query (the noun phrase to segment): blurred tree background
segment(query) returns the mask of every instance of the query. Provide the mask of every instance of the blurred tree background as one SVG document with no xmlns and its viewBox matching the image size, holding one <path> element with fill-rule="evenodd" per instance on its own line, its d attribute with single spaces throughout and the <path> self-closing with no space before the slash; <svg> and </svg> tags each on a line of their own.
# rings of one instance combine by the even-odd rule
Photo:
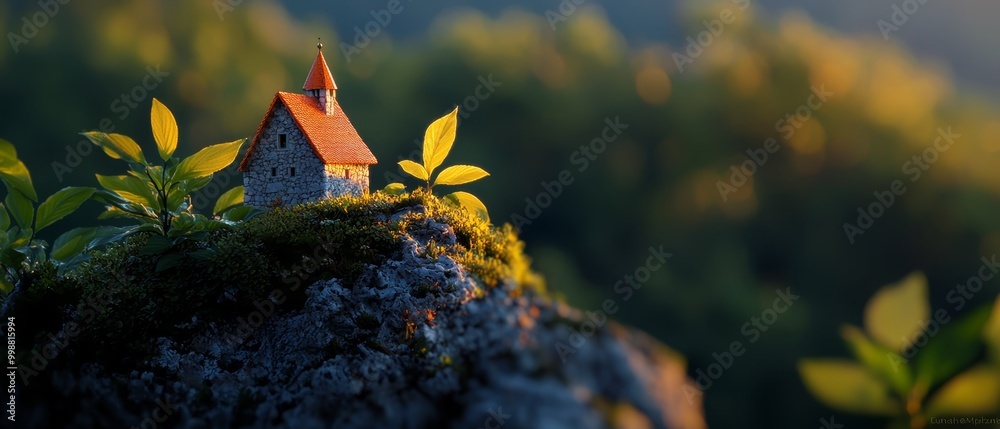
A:
<svg viewBox="0 0 1000 429">
<path fill-rule="evenodd" d="M 608 297 L 622 305 L 615 318 L 651 333 L 687 356 L 692 377 L 738 340 L 748 349 L 705 392 L 706 415 L 712 427 L 816 427 L 833 413 L 808 395 L 794 367 L 803 356 L 847 355 L 837 333 L 843 323 L 860 324 L 864 304 L 877 288 L 918 269 L 927 273 L 932 307 L 945 307 L 948 292 L 977 272 L 982 258 L 1000 253 L 1000 234 L 993 216 L 1000 211 L 1000 118 L 996 104 L 1000 59 L 982 25 L 998 6 L 925 4 L 885 42 L 869 15 L 890 21 L 891 2 L 872 2 L 857 6 L 813 5 L 800 12 L 781 0 L 740 10 L 741 0 L 709 4 L 641 1 L 585 2 L 571 11 L 556 1 L 517 5 L 480 2 L 473 9 L 452 1 L 405 1 L 384 27 L 372 15 L 390 2 L 328 3 L 219 0 L 135 1 L 63 3 L 50 15 L 37 2 L 0 3 L 0 24 L 10 43 L 0 50 L 0 136 L 15 143 L 43 195 L 67 185 L 94 185 L 94 173 L 119 174 L 120 167 L 85 144 L 78 132 L 111 127 L 152 149 L 147 117 L 153 96 L 166 103 L 177 115 L 183 152 L 253 134 L 275 91 L 299 91 L 315 54 L 314 43 L 319 36 L 340 89 L 339 100 L 381 163 L 372 169 L 373 190 L 397 179 L 396 160 L 410 158 L 427 123 L 462 104 L 463 115 L 452 161 L 484 166 L 493 176 L 468 187 L 485 202 L 495 223 L 509 221 L 568 169 L 574 179 L 521 233 L 551 289 L 579 308 L 596 311 Z M 675 255 L 629 301 L 613 285 L 645 262 L 649 246 L 661 246 Z M 842 225 L 857 222 L 859 207 L 867 207 L 897 179 L 908 187 L 865 233 L 849 241 Z M 780 146 L 737 191 L 722 197 L 717 185 L 770 137 Z M 780 287 L 802 296 L 753 343 L 742 327 L 771 306 Z M 674 59 L 725 7 L 735 14 L 732 22 L 680 71 Z M 912 183 L 903 165 L 933 145 L 939 127 L 962 136 Z M 833 95 L 789 136 L 775 124 L 808 102 L 815 86 Z M 580 153 L 616 118 L 629 126 L 581 171 Z M 885 419 L 835 416 L 846 427 L 885 427 Z M 92 204 L 63 225 L 93 225 L 100 208 Z M 933 24 L 966 20 L 959 33 L 937 36 Z M 992 302 L 999 290 L 994 280 L 972 299 L 977 303 Z M 235 171 L 216 178 L 219 193 L 243 180 Z M 367 24 L 380 33 L 344 55 Z M 24 24 L 40 12 L 47 17 L 30 38 Z M 909 41 L 932 59 L 914 56 L 900 41 Z M 478 88 L 491 80 L 500 84 L 491 92 Z"/>
</svg>

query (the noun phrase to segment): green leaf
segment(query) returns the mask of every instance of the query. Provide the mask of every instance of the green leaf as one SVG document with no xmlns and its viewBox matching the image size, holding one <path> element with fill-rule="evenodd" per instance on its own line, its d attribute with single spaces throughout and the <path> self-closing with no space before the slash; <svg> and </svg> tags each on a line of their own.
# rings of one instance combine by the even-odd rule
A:
<svg viewBox="0 0 1000 429">
<path fill-rule="evenodd" d="M 197 260 L 207 261 L 212 260 L 216 253 L 214 250 L 205 248 L 207 249 L 200 249 L 189 253 L 189 256 Z"/>
<path fill-rule="evenodd" d="M 8 239 L 9 245 L 13 248 L 18 248 L 23 247 L 28 245 L 31 237 L 31 229 L 22 229 L 15 227 L 8 232 Z"/>
<path fill-rule="evenodd" d="M 173 181 L 176 182 L 207 177 L 229 166 L 235 159 L 244 140 L 242 139 L 233 142 L 213 145 L 205 148 L 185 159 L 177 166 L 174 172 Z"/>
<path fill-rule="evenodd" d="M 147 164 L 140 147 L 134 140 L 127 136 L 113 133 L 109 134 L 101 132 L 85 132 L 81 134 L 87 138 L 96 145 L 102 148 L 107 155 L 114 159 L 120 159 L 141 164 Z"/>
<path fill-rule="evenodd" d="M 3 248 L 0 252 L 0 263 L 9 267 L 15 268 L 15 270 L 27 259 L 27 255 L 21 251 L 17 250 L 10 246 Z"/>
<path fill-rule="evenodd" d="M 459 185 L 469 183 L 483 178 L 489 176 L 489 173 L 479 167 L 468 165 L 456 165 L 444 169 L 436 178 L 434 185 Z"/>
<path fill-rule="evenodd" d="M 163 166 L 142 166 L 142 168 L 138 170 L 129 170 L 127 173 L 141 180 L 146 181 L 152 180 L 153 183 L 158 187 L 163 187 Z"/>
<path fill-rule="evenodd" d="M 95 191 L 95 188 L 83 187 L 67 187 L 57 192 L 48 198 L 38 206 L 35 231 L 39 231 L 57 221 L 74 212 L 86 201 L 90 198 Z"/>
<path fill-rule="evenodd" d="M 137 233 L 147 232 L 157 234 L 161 232 L 156 225 L 148 223 L 136 226 L 114 227 L 99 227 L 95 233 L 94 238 L 89 245 L 89 248 L 97 248 L 113 242 L 117 242 Z"/>
<path fill-rule="evenodd" d="M 399 165 L 404 171 L 412 176 L 424 181 L 429 181 L 429 174 L 427 170 L 422 166 L 414 161 L 408 160 L 403 160 L 398 162 Z"/>
<path fill-rule="evenodd" d="M 882 288 L 868 301 L 864 315 L 866 329 L 875 340 L 895 351 L 901 351 L 909 345 L 913 335 L 921 329 L 923 323 L 929 319 L 930 313 L 926 279 L 922 273 L 914 272 L 899 282 Z"/>
<path fill-rule="evenodd" d="M 113 219 L 131 219 L 138 220 L 141 222 L 149 222 L 157 219 L 154 215 L 147 213 L 144 216 L 136 213 L 145 213 L 145 209 L 143 207 L 133 204 L 127 203 L 123 203 L 119 206 L 107 206 L 105 211 L 99 214 L 97 218 L 100 220 Z"/>
<path fill-rule="evenodd" d="M 109 176 L 95 175 L 102 187 L 118 195 L 121 199 L 134 204 L 150 208 L 155 212 L 160 210 L 160 205 L 155 191 L 149 182 L 135 177 L 125 175 L 115 176 Z"/>
<path fill-rule="evenodd" d="M 171 254 L 165 254 L 161 256 L 157 264 L 156 268 L 156 272 L 161 272 L 171 268 L 177 267 L 182 264 L 183 259 L 182 255 L 173 253 Z"/>
<path fill-rule="evenodd" d="M 3 203 L 0 203 L 0 231 L 6 231 L 10 226 L 11 220 L 6 207 Z"/>
<path fill-rule="evenodd" d="M 930 337 L 926 345 L 920 350 L 915 358 L 915 367 L 919 393 L 925 393 L 947 379 L 973 363 L 978 356 L 983 346 L 981 339 L 983 331 L 992 311 L 992 305 L 985 305 L 974 310 L 969 314 L 944 326 L 935 334 L 927 333 Z"/>
<path fill-rule="evenodd" d="M 187 197 L 194 192 L 204 187 L 212 181 L 212 175 L 201 178 L 186 180 L 174 186 L 168 193 L 168 210 L 172 213 L 176 215 L 183 211 L 190 211 L 193 207 L 184 206 Z"/>
<path fill-rule="evenodd" d="M 954 377 L 946 384 L 932 397 L 927 406 L 926 414 L 933 417 L 983 415 L 1000 412 L 1000 369 L 985 365 L 978 365 Z"/>
<path fill-rule="evenodd" d="M 155 140 L 160 157 L 165 161 L 169 159 L 176 149 L 178 140 L 178 130 L 176 121 L 170 110 L 158 100 L 154 98 L 152 103 L 151 116 L 151 123 L 153 135 Z"/>
<path fill-rule="evenodd" d="M 217 200 L 213 210 L 213 215 L 217 215 L 233 207 L 244 203 L 244 193 L 245 189 L 244 186 L 237 186 L 221 195 Z"/>
<path fill-rule="evenodd" d="M 243 205 L 241 206 L 237 206 L 225 211 L 222 216 L 222 220 L 234 223 L 248 220 L 258 214 L 262 213 L 262 210 L 249 206 Z"/>
<path fill-rule="evenodd" d="M 435 121 L 426 129 L 423 148 L 423 163 L 428 175 L 432 174 L 435 169 L 442 164 L 449 153 L 454 143 L 456 137 L 458 108 L 456 107 L 452 112 L 442 117 Z"/>
<path fill-rule="evenodd" d="M 87 228 L 74 228 L 59 236 L 52 245 L 51 255 L 51 259 L 58 261 L 67 261 L 87 250 L 91 241 L 92 241 L 99 229 L 98 227 L 89 227 Z"/>
<path fill-rule="evenodd" d="M 139 252 L 140 255 L 156 255 L 164 253 L 172 247 L 175 241 L 161 235 L 154 235 L 149 237 L 147 242 Z"/>
<path fill-rule="evenodd" d="M 182 182 L 177 186 L 183 189 L 186 194 L 191 194 L 203 188 L 209 184 L 212 180 L 212 176 L 210 175 L 201 178 L 188 180 Z"/>
<path fill-rule="evenodd" d="M 808 390 L 821 402 L 834 409 L 853 413 L 891 416 L 900 413 L 903 409 L 900 403 L 891 396 L 888 385 L 879 380 L 860 365 L 851 361 L 831 359 L 821 360 L 806 359 L 799 362 L 798 369 Z"/>
<path fill-rule="evenodd" d="M 395 182 L 387 185 L 383 190 L 384 193 L 391 195 L 402 195 L 405 191 L 405 185 L 401 183 Z"/>
<path fill-rule="evenodd" d="M 489 222 L 489 217 L 487 208 L 477 197 L 467 192 L 458 191 L 447 195 L 444 198 L 453 204 L 465 208 L 475 215 L 487 222 Z"/>
<path fill-rule="evenodd" d="M 853 326 L 844 326 L 841 330 L 841 335 L 848 344 L 856 357 L 862 363 L 874 374 L 888 383 L 898 393 L 903 396 L 909 391 L 913 382 L 911 369 L 904 358 L 897 353 L 871 340 L 859 329 Z"/>
<path fill-rule="evenodd" d="M 0 167 L 5 167 L 13 165 L 18 162 L 18 158 L 15 146 L 11 143 L 5 140 L 0 139 Z"/>
<path fill-rule="evenodd" d="M 8 190 L 15 189 L 21 192 L 32 201 L 37 201 L 38 197 L 32 182 L 30 174 L 27 168 L 22 162 L 18 160 L 12 164 L 0 166 L 0 177 L 8 187 Z"/>
<path fill-rule="evenodd" d="M 25 230 L 31 229 L 34 215 L 34 207 L 29 199 L 17 189 L 8 189 L 8 194 L 5 200 L 5 204 L 9 208 L 14 219 L 21 228 Z"/>
</svg>

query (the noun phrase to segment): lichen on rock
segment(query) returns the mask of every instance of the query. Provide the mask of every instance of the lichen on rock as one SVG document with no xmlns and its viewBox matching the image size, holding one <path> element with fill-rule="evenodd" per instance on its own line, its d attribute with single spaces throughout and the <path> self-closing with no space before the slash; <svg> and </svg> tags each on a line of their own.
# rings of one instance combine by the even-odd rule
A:
<svg viewBox="0 0 1000 429">
<path fill-rule="evenodd" d="M 340 198 L 269 212 L 233 230 L 216 233 L 209 244 L 218 250 L 214 261 L 192 262 L 174 273 L 155 273 L 155 256 L 138 256 L 142 237 L 113 247 L 69 278 L 46 272 L 16 311 L 27 312 L 44 307 L 53 318 L 34 334 L 36 348 L 45 346 L 48 329 L 58 330 L 71 320 L 80 321 L 80 331 L 57 356 L 30 378 L 22 417 L 37 426 L 110 427 L 140 426 L 144 420 L 166 414 L 166 427 L 409 428 L 421 427 L 586 428 L 635 427 L 666 428 L 704 428 L 699 401 L 687 401 L 683 389 L 687 382 L 681 359 L 644 335 L 609 322 L 566 356 L 554 346 L 566 342 L 582 321 L 578 312 L 548 296 L 510 227 L 498 229 L 426 195 L 394 197 L 379 195 Z M 90 320 L 80 315 L 87 302 L 113 286 L 117 288 Z M 33 355 L 24 351 L 20 365 L 30 367 Z"/>
</svg>

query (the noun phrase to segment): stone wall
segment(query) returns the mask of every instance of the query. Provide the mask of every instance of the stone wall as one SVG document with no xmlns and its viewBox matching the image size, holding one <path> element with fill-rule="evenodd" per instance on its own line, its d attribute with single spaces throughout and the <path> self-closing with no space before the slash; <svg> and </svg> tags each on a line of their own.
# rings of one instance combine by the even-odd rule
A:
<svg viewBox="0 0 1000 429">
<path fill-rule="evenodd" d="M 290 115 L 286 107 L 279 104 L 262 130 L 261 139 L 244 173 L 245 201 L 248 205 L 267 208 L 280 200 L 281 204 L 287 206 L 320 199 L 327 196 L 326 189 L 327 180 L 324 166 Z M 286 148 L 279 148 L 278 134 L 286 134 Z"/>
<path fill-rule="evenodd" d="M 369 191 L 369 169 L 367 165 L 332 164 L 325 167 L 327 185 L 327 196 L 334 196 L 347 194 L 356 195 L 360 195 Z"/>
<path fill-rule="evenodd" d="M 262 130 L 261 139 L 244 173 L 245 204 L 268 209 L 280 200 L 281 205 L 288 206 L 346 194 L 360 195 L 369 191 L 369 166 L 340 164 L 324 165 L 290 115 L 286 107 L 279 104 Z M 286 134 L 286 148 L 279 148 L 278 134 Z"/>
</svg>

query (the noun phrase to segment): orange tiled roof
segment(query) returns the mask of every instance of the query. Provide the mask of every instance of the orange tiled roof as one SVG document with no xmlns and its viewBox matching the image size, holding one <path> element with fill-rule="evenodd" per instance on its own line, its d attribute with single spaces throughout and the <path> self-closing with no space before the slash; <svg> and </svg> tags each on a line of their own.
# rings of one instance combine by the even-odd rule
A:
<svg viewBox="0 0 1000 429">
<path fill-rule="evenodd" d="M 303 133 L 316 154 L 324 164 L 360 164 L 367 165 L 376 164 L 377 160 L 361 138 L 337 101 L 335 101 L 335 114 L 327 116 L 321 108 L 317 100 L 305 94 L 288 93 L 279 91 L 275 96 L 268 110 L 260 124 L 240 165 L 239 170 L 246 171 L 252 155 L 260 142 L 262 132 L 268 120 L 272 115 L 279 102 L 287 108 L 292 118 Z"/>
<path fill-rule="evenodd" d="M 324 57 L 320 49 L 303 86 L 303 90 L 324 89 L 331 89 L 336 90 L 337 86 L 328 67 Z"/>
</svg>

